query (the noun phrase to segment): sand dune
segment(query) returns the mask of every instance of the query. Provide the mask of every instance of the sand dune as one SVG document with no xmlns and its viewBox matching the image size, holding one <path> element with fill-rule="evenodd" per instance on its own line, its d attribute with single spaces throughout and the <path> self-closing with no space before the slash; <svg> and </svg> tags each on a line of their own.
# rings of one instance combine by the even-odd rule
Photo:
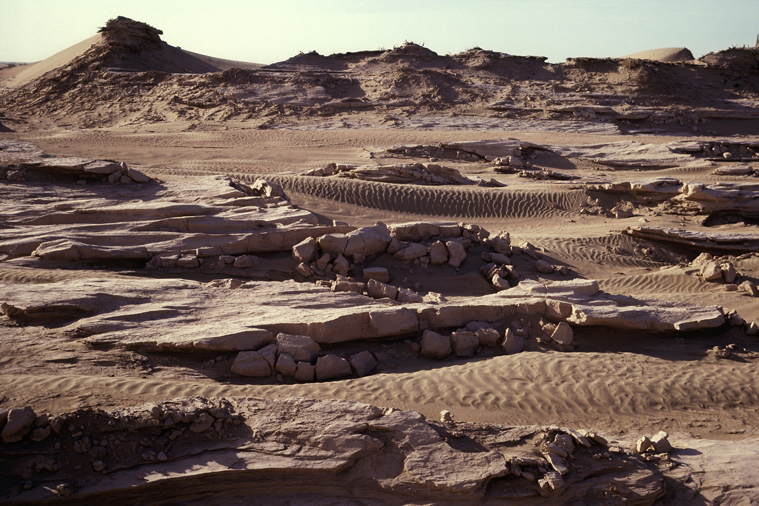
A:
<svg viewBox="0 0 759 506">
<path fill-rule="evenodd" d="M 11 87 L 21 87 L 41 77 L 47 73 L 67 64 L 72 60 L 80 56 L 101 40 L 101 35 L 97 34 L 87 39 L 57 53 L 50 57 L 39 62 L 22 65 L 3 70 L 0 70 L 0 84 Z"/>
<path fill-rule="evenodd" d="M 645 59 L 666 62 L 689 61 L 695 59 L 690 51 L 686 48 L 664 48 L 640 52 L 625 56 L 624 58 L 630 58 Z"/>
</svg>

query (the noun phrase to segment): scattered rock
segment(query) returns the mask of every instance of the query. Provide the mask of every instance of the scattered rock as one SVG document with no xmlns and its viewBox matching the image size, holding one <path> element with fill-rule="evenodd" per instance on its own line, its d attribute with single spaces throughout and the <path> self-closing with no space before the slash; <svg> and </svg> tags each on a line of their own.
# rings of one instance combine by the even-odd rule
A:
<svg viewBox="0 0 759 506">
<path fill-rule="evenodd" d="M 7 414 L 7 420 L 1 434 L 3 442 L 10 443 L 21 441 L 32 429 L 33 424 L 36 419 L 36 415 L 31 407 L 27 406 L 22 408 L 11 409 Z"/>
<path fill-rule="evenodd" d="M 672 447 L 668 440 L 668 435 L 666 431 L 661 431 L 651 438 L 650 443 L 656 453 L 667 453 L 671 451 Z"/>
<path fill-rule="evenodd" d="M 513 354 L 518 353 L 524 350 L 525 346 L 525 339 L 515 334 L 511 328 L 507 328 L 505 332 L 504 339 L 501 345 L 502 349 L 509 355 Z"/>
<path fill-rule="evenodd" d="M 648 451 L 648 449 L 652 447 L 652 443 L 650 439 L 645 436 L 641 436 L 636 442 L 635 451 L 640 454 L 642 454 Z"/>
<path fill-rule="evenodd" d="M 537 271 L 542 273 L 549 274 L 553 272 L 554 270 L 553 266 L 549 263 L 543 260 L 538 260 L 536 263 L 535 267 Z"/>
<path fill-rule="evenodd" d="M 561 345 L 571 345 L 573 341 L 573 331 L 571 327 L 565 322 L 560 322 L 556 327 L 554 331 L 551 336 L 551 339 Z"/>
</svg>

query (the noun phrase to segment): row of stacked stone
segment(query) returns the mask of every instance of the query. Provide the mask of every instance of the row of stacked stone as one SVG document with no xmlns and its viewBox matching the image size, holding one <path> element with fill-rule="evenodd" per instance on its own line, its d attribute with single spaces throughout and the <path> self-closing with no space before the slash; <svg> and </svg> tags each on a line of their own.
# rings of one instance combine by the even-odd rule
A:
<svg viewBox="0 0 759 506">
<path fill-rule="evenodd" d="M 507 355 L 515 354 L 525 350 L 526 342 L 530 335 L 530 323 L 525 321 L 514 322 L 502 334 L 489 323 L 474 321 L 451 333 L 450 336 L 429 330 L 425 330 L 420 341 L 420 354 L 426 357 L 441 360 L 453 354 L 458 357 L 472 357 L 484 348 L 491 348 L 500 347 Z M 573 351 L 574 337 L 572 328 L 566 322 L 562 322 L 557 325 L 548 323 L 542 326 L 542 332 L 550 337 L 538 339 L 538 343 L 549 345 L 560 351 Z"/>
<path fill-rule="evenodd" d="M 281 375 L 281 379 L 287 378 L 300 382 L 324 381 L 354 375 L 361 377 L 373 372 L 378 363 L 375 357 L 366 350 L 352 355 L 347 359 L 335 354 L 323 354 L 320 345 L 309 336 L 280 333 L 272 343 L 256 351 L 241 351 L 234 360 L 231 368 L 234 373 L 244 376 L 264 378 L 274 375 Z"/>
<path fill-rule="evenodd" d="M 423 266 L 447 264 L 457 269 L 466 258 L 467 249 L 474 242 L 478 242 L 487 238 L 490 233 L 476 225 L 451 223 L 414 222 L 388 226 L 382 223 L 369 227 L 360 228 L 347 234 L 328 234 L 315 238 L 308 238 L 293 247 L 293 257 L 298 263 L 297 272 L 305 277 L 337 275 L 346 276 L 355 265 L 373 256 L 385 253 L 393 254 L 395 259 Z"/>
</svg>

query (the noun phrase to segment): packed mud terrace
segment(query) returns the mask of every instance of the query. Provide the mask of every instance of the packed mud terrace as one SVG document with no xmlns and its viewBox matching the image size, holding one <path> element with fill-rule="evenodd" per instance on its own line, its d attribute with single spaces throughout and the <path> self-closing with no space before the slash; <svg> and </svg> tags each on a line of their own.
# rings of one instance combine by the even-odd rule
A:
<svg viewBox="0 0 759 506">
<path fill-rule="evenodd" d="M 733 48 L 696 59 L 683 49 L 649 53 L 650 59 L 572 59 L 559 64 L 475 48 L 445 57 L 412 42 L 390 50 L 324 56 L 309 52 L 267 67 L 211 58 L 169 46 L 154 27 L 117 17 L 92 38 L 37 64 L 0 69 L 0 501 L 9 504 L 483 504 L 748 504 L 759 499 L 759 477 L 752 463 L 759 455 L 759 134 L 759 49 Z"/>
</svg>

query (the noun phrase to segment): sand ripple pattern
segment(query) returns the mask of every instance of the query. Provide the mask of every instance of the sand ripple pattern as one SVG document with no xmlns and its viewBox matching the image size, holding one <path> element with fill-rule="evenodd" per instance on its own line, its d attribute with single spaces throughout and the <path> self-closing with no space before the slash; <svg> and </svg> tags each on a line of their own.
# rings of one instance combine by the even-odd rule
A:
<svg viewBox="0 0 759 506">
<path fill-rule="evenodd" d="M 332 178 L 283 176 L 268 176 L 269 179 L 282 185 L 286 192 L 293 192 L 349 204 L 394 212 L 465 218 L 511 218 L 568 216 L 581 208 L 584 193 L 580 190 L 565 190 L 525 191 L 502 189 L 491 190 L 478 188 L 454 187 L 435 187 L 389 184 Z M 239 175 L 242 180 L 253 181 L 253 176 Z"/>
<path fill-rule="evenodd" d="M 520 424 L 557 422 L 575 417 L 580 413 L 587 417 L 628 417 L 644 419 L 671 411 L 698 411 L 707 406 L 716 410 L 738 408 L 750 410 L 759 406 L 759 366 L 751 363 L 735 363 L 728 367 L 718 363 L 700 362 L 696 368 L 688 361 L 673 361 L 650 356 L 643 360 L 633 353 L 525 353 L 446 365 L 434 363 L 433 368 L 408 373 L 379 374 L 363 378 L 315 384 L 293 385 L 235 385 L 201 381 L 174 381 L 169 379 L 111 378 L 88 376 L 0 375 L 0 379 L 9 391 L 33 388 L 37 391 L 77 396 L 86 395 L 92 388 L 119 393 L 118 397 L 132 396 L 143 402 L 187 395 L 280 397 L 303 396 L 326 399 L 347 399 L 404 409 L 415 409 L 434 417 L 443 408 L 463 417 L 472 415 L 498 423 Z"/>
</svg>

